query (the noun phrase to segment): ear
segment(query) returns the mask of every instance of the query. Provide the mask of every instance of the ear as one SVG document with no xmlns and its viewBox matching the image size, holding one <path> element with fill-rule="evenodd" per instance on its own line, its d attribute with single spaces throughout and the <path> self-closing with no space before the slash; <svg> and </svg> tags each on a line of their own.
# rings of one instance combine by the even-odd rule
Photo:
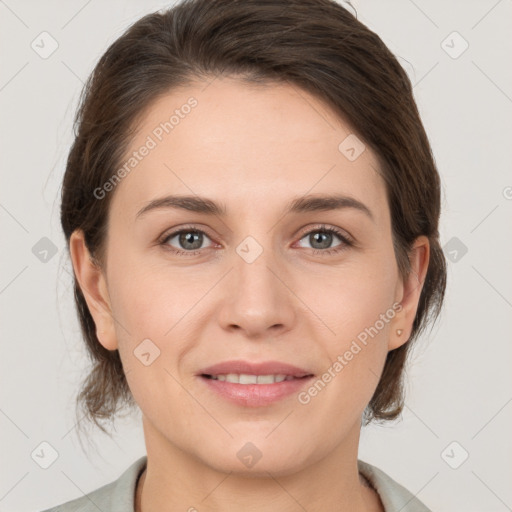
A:
<svg viewBox="0 0 512 512">
<path fill-rule="evenodd" d="M 388 348 L 389 352 L 403 345 L 409 340 L 412 330 L 413 323 L 416 315 L 425 278 L 427 273 L 430 256 L 430 245 L 427 236 L 420 236 L 414 242 L 409 255 L 411 270 L 408 277 L 398 283 L 395 298 L 395 302 L 400 303 L 401 307 L 393 319 Z M 397 334 L 397 330 L 402 330 L 401 334 Z"/>
<path fill-rule="evenodd" d="M 82 230 L 75 230 L 71 235 L 69 244 L 70 248 L 70 253 L 75 275 L 81 290 L 87 303 L 88 308 L 93 318 L 96 328 L 96 335 L 102 346 L 109 350 L 113 350 L 117 349 L 117 339 L 115 333 L 114 322 L 111 310 L 111 306 L 106 281 L 102 271 L 98 264 L 94 262 L 85 243 L 84 235 Z"/>
</svg>

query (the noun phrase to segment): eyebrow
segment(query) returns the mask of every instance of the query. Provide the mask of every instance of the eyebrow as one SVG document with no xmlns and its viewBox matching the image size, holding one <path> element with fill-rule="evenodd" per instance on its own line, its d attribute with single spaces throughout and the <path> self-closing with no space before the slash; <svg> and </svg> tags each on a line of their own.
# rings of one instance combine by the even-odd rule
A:
<svg viewBox="0 0 512 512">
<path fill-rule="evenodd" d="M 318 211 L 332 211 L 350 208 L 361 212 L 368 216 L 374 222 L 375 218 L 371 211 L 366 205 L 355 198 L 343 195 L 309 195 L 296 198 L 290 201 L 285 209 L 285 214 L 290 213 L 304 213 Z M 210 199 L 193 195 L 172 195 L 156 199 L 151 201 L 136 213 L 136 219 L 138 219 L 147 213 L 151 211 L 163 209 L 177 209 L 215 216 L 224 217 L 227 215 L 227 210 L 224 204 L 215 202 Z"/>
</svg>

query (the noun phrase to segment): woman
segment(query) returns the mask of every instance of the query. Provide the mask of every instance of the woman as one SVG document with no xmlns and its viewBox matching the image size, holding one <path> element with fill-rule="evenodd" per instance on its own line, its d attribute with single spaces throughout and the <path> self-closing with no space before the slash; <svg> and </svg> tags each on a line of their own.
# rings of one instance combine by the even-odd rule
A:
<svg viewBox="0 0 512 512">
<path fill-rule="evenodd" d="M 332 0 L 192 0 L 140 19 L 105 52 L 87 83 L 76 120 L 76 137 L 70 152 L 63 184 L 61 218 L 75 274 L 75 296 L 83 334 L 94 365 L 77 401 L 98 427 L 124 404 L 141 407 L 147 453 L 113 483 L 51 510 L 154 511 L 306 510 L 395 511 L 429 511 L 424 503 L 378 468 L 357 459 L 361 425 L 395 419 L 403 409 L 403 371 L 412 343 L 441 310 L 446 281 L 445 260 L 439 243 L 440 181 L 407 75 L 378 36 Z"/>
</svg>

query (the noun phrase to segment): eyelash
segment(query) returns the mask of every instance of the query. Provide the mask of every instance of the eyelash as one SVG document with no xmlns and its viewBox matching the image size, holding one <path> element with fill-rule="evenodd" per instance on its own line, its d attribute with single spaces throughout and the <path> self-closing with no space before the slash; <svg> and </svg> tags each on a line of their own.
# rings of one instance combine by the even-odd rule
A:
<svg viewBox="0 0 512 512">
<path fill-rule="evenodd" d="M 333 234 L 337 236 L 343 243 L 333 249 L 312 249 L 313 254 L 328 255 L 338 254 L 350 247 L 354 246 L 354 242 L 338 229 L 324 225 L 320 225 L 302 234 L 299 240 L 301 240 L 306 236 L 318 232 Z M 174 248 L 167 243 L 169 240 L 182 233 L 192 232 L 204 234 L 211 239 L 211 237 L 203 230 L 202 230 L 192 225 L 190 226 L 186 226 L 169 234 L 164 235 L 158 242 L 165 250 L 168 250 L 177 255 L 186 257 L 199 255 L 204 249 L 201 249 L 193 251 L 187 251 Z"/>
</svg>

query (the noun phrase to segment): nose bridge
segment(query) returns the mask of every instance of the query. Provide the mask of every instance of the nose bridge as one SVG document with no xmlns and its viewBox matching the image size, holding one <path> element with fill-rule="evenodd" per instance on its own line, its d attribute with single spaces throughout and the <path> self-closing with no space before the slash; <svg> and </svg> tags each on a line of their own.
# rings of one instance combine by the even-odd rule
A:
<svg viewBox="0 0 512 512">
<path fill-rule="evenodd" d="M 283 271 L 284 266 L 279 260 L 274 249 L 271 234 L 265 233 L 257 238 L 249 235 L 241 241 L 235 248 L 233 256 L 233 268 L 227 285 L 230 289 L 223 307 L 222 320 L 226 327 L 235 325 L 252 334 L 263 333 L 268 329 L 277 326 L 289 326 L 293 319 L 293 308 L 290 293 L 282 281 L 286 281 L 285 276 L 277 278 Z"/>
<path fill-rule="evenodd" d="M 276 278 L 270 269 L 277 266 L 276 258 L 273 252 L 272 243 L 269 236 L 266 240 L 265 247 L 252 236 L 248 236 L 236 247 L 235 268 L 235 274 L 238 281 L 237 289 L 244 292 L 247 297 L 247 291 L 253 291 L 259 293 L 270 293 L 274 297 L 277 292 L 274 288 L 277 288 Z"/>
</svg>

